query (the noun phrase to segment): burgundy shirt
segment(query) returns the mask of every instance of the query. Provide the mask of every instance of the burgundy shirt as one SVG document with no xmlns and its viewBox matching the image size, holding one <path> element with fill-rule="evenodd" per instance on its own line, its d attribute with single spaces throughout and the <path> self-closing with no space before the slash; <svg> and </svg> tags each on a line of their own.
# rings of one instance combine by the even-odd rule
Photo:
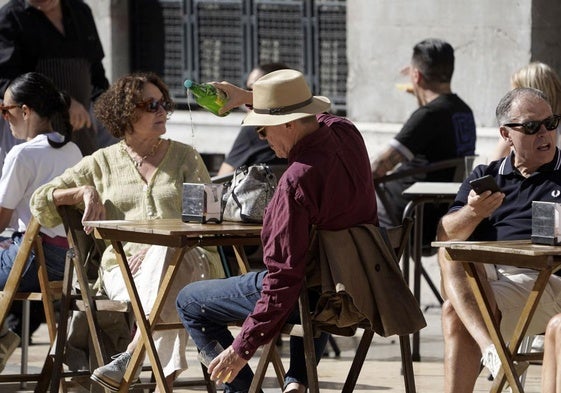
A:
<svg viewBox="0 0 561 393">
<path fill-rule="evenodd" d="M 376 201 L 368 154 L 362 137 L 354 125 L 346 119 L 326 114 L 317 115 L 321 127 L 299 141 L 290 151 L 288 159 L 289 167 L 280 179 L 276 191 L 265 213 L 261 238 L 263 246 L 264 263 L 268 272 L 264 278 L 261 296 L 252 313 L 248 316 L 233 343 L 234 350 L 245 359 L 250 359 L 258 347 L 270 341 L 284 324 L 297 303 L 305 275 L 306 261 L 311 226 L 316 225 L 318 229 L 338 230 L 364 223 L 378 223 Z"/>
</svg>

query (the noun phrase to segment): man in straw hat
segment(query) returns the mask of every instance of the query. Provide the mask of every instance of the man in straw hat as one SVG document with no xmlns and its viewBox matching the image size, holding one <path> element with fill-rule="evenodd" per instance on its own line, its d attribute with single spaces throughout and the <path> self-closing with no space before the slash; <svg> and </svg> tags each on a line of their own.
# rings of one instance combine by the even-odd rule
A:
<svg viewBox="0 0 561 393">
<path fill-rule="evenodd" d="M 263 259 L 267 270 L 219 280 L 206 280 L 186 286 L 179 294 L 177 304 L 179 315 L 198 348 L 202 348 L 214 339 L 226 349 L 211 362 L 209 369 L 212 379 L 225 381 L 225 392 L 244 392 L 249 389 L 253 374 L 247 363 L 259 347 L 272 339 L 286 322 L 297 318 L 297 302 L 305 276 L 306 256 L 310 241 L 310 228 L 315 225 L 318 229 L 338 230 L 366 223 L 377 224 L 377 210 L 368 154 L 360 133 L 349 120 L 324 113 L 330 109 L 329 98 L 312 95 L 302 73 L 294 70 L 279 70 L 263 76 L 253 86 L 253 91 L 246 91 L 227 83 L 215 84 L 230 97 L 225 111 L 243 104 L 253 105 L 242 124 L 257 126 L 259 137 L 267 141 L 278 157 L 287 158 L 289 166 L 279 181 L 277 189 L 266 211 L 262 228 Z M 291 338 L 291 366 L 286 375 L 284 392 L 304 392 L 307 384 L 301 339 Z M 228 323 L 246 319 L 235 340 L 227 328 Z M 316 342 L 316 353 L 321 355 L 328 336 L 324 334 Z"/>
</svg>

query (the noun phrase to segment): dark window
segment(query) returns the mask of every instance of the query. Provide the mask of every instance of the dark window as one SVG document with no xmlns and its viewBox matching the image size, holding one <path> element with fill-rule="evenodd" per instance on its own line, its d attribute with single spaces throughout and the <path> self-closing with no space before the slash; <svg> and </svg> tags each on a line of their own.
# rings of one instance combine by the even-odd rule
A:
<svg viewBox="0 0 561 393">
<path fill-rule="evenodd" d="M 243 85 L 248 73 L 255 64 L 281 61 L 305 74 L 315 94 L 328 96 L 333 101 L 333 109 L 340 113 L 345 111 L 346 97 L 347 62 L 346 57 L 346 0 L 219 0 L 131 0 L 132 52 L 132 70 L 149 70 L 160 74 L 171 89 L 174 98 L 180 105 L 188 102 L 182 85 L 184 78 L 199 81 L 214 81 L 227 80 L 238 85 Z"/>
</svg>

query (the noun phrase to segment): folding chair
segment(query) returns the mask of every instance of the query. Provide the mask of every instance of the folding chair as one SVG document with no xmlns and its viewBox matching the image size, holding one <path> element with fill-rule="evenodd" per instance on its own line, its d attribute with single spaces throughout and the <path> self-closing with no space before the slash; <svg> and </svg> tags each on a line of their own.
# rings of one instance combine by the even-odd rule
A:
<svg viewBox="0 0 561 393">
<path fill-rule="evenodd" d="M 302 325 L 285 325 L 280 334 L 286 334 L 303 337 L 304 342 L 306 366 L 308 378 L 308 389 L 310 393 L 319 393 L 319 388 L 313 338 L 319 334 L 317 327 L 311 317 L 308 298 L 308 289 L 304 288 L 299 298 L 299 308 Z M 280 386 L 282 386 L 285 372 L 279 354 L 275 345 L 277 338 L 273 338 L 270 343 L 265 345 L 255 371 L 255 375 L 249 392 L 259 392 L 269 363 L 273 363 Z M 370 327 L 365 325 L 363 333 L 342 391 L 346 393 L 354 390 L 360 372 L 375 333 Z M 415 393 L 415 385 L 410 345 L 409 335 L 399 336 L 405 388 L 406 392 Z M 401 226 L 389 229 L 388 234 L 389 242 L 394 249 L 395 263 L 398 264 L 408 239 L 412 221 L 411 219 L 406 219 Z"/>
<path fill-rule="evenodd" d="M 408 178 L 415 178 L 419 177 L 419 181 L 428 174 L 445 171 L 453 171 L 453 177 L 450 181 L 458 182 L 463 180 L 467 174 L 471 171 L 471 165 L 473 162 L 473 156 L 469 156 L 435 162 L 416 168 L 412 168 L 400 171 L 396 171 L 381 177 L 374 180 L 377 198 L 382 204 L 388 215 L 393 225 L 398 226 L 402 221 L 402 213 L 396 210 L 395 203 L 387 190 L 387 184 L 393 182 Z"/>
<path fill-rule="evenodd" d="M 81 222 L 82 213 L 73 206 L 59 206 L 58 211 L 64 224 L 70 249 L 68 253 L 61 302 L 61 315 L 68 315 L 71 310 L 85 311 L 90 337 L 90 371 L 109 362 L 110 356 L 104 348 L 103 332 L 97 317 L 97 312 L 114 312 L 127 313 L 129 325 L 132 329 L 133 321 L 132 309 L 130 302 L 111 300 L 104 296 L 93 295 L 90 284 L 92 280 L 97 278 L 99 265 L 97 259 L 102 254 L 105 247 L 105 242 L 85 233 Z M 61 318 L 58 328 L 58 337 L 56 349 L 52 357 L 53 361 L 52 372 L 51 392 L 57 391 L 62 368 L 64 350 L 66 343 L 68 324 L 68 318 Z M 216 387 L 203 367 L 204 379 L 178 381 L 173 385 L 179 387 L 204 385 L 208 393 L 216 393 Z M 155 387 L 154 378 L 149 382 L 145 382 L 132 385 L 130 389 Z M 79 287 L 79 295 L 73 288 L 74 274 Z M 93 389 L 101 389 L 98 385 L 94 384 Z M 150 368 L 143 368 L 143 370 L 150 370 Z"/>
<path fill-rule="evenodd" d="M 0 324 L 4 323 L 14 300 L 33 301 L 41 301 L 44 307 L 49 334 L 51 349 L 55 343 L 57 324 L 53 302 L 61 298 L 62 290 L 62 281 L 49 281 L 47 273 L 46 263 L 43 251 L 41 238 L 39 234 L 40 223 L 32 216 L 23 238 L 15 261 L 3 291 L 0 292 Z M 28 342 L 22 341 L 22 357 L 21 374 L 10 374 L 0 375 L 0 382 L 17 382 L 38 381 L 35 391 L 45 391 L 50 375 L 43 370 L 40 374 L 27 374 L 26 355 Z M 17 292 L 28 259 L 33 251 L 38 269 L 38 274 L 41 292 Z"/>
<path fill-rule="evenodd" d="M 51 351 L 43 368 L 52 374 L 50 392 L 57 392 L 63 375 L 63 365 L 65 348 L 67 343 L 68 321 L 72 311 L 85 311 L 89 332 L 90 370 L 83 375 L 89 375 L 89 371 L 107 363 L 110 359 L 110 354 L 106 354 L 102 332 L 97 316 L 97 312 L 113 312 L 126 313 L 129 320 L 129 326 L 132 326 L 131 309 L 129 302 L 110 300 L 103 296 L 93 296 L 89 283 L 97 277 L 98 261 L 105 247 L 105 243 L 84 232 L 81 222 L 81 213 L 75 208 L 71 206 L 59 206 L 58 211 L 64 225 L 69 245 L 61 294 L 60 311 L 60 317 L 57 332 L 57 338 L 55 350 Z M 74 290 L 74 274 L 78 285 L 79 291 Z"/>
</svg>

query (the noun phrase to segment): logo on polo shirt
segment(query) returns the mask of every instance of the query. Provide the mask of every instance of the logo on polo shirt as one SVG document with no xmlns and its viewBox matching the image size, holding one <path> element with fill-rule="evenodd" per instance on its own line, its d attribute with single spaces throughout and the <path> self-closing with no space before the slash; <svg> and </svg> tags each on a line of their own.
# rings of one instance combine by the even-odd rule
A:
<svg viewBox="0 0 561 393">
<path fill-rule="evenodd" d="M 551 192 L 551 196 L 555 198 L 557 198 L 561 195 L 561 191 L 559 190 L 554 190 Z"/>
</svg>

